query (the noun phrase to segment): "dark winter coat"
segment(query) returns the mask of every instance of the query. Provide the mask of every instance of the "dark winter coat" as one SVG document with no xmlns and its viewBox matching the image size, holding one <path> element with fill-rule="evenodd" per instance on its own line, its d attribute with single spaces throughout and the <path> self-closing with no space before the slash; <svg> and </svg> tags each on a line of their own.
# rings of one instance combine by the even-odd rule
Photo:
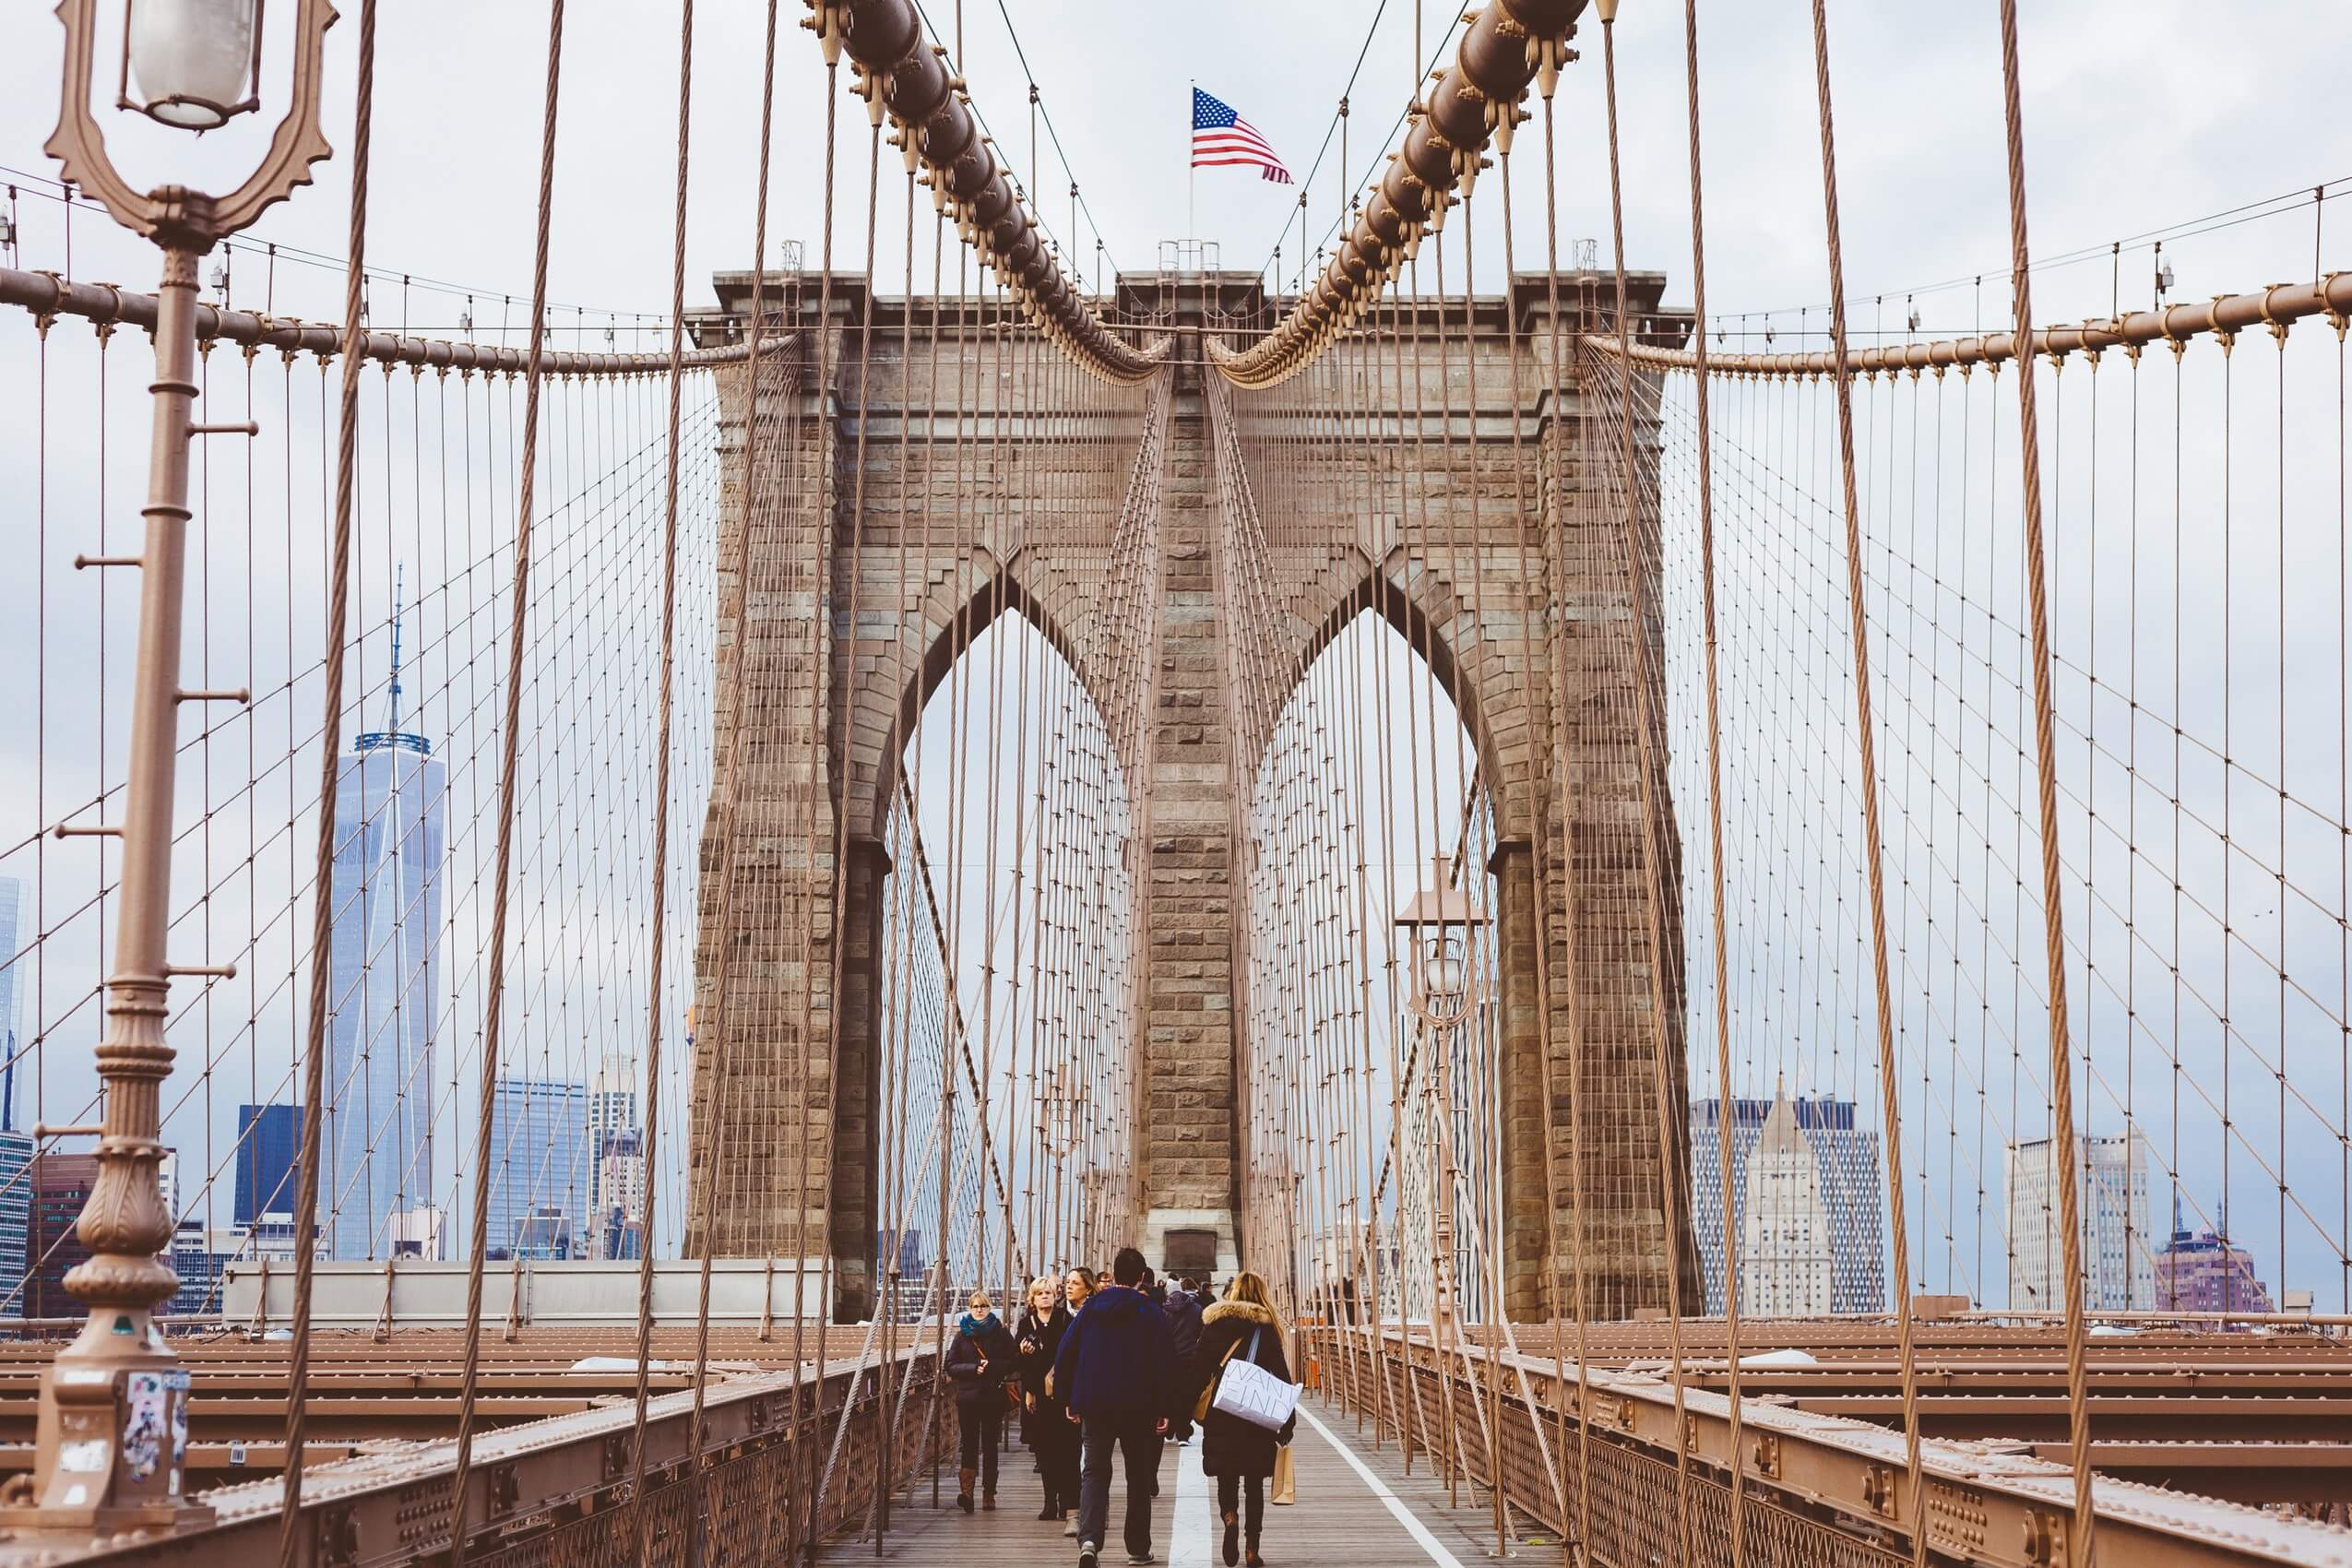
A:
<svg viewBox="0 0 2352 1568">
<path fill-rule="evenodd" d="M 1185 1379 L 1193 1403 L 1218 1372 L 1229 1347 L 1238 1346 L 1232 1360 L 1253 1360 L 1257 1365 L 1287 1382 L 1292 1380 L 1286 1355 L 1282 1327 L 1273 1310 L 1252 1302 L 1224 1300 L 1203 1313 L 1203 1328 Z M 1201 1424 L 1201 1455 L 1204 1473 L 1212 1476 L 1270 1477 L 1274 1469 L 1277 1448 L 1290 1443 L 1296 1417 L 1277 1433 L 1213 1408 Z M 1256 1336 L 1254 1354 L 1250 1344 Z"/>
<path fill-rule="evenodd" d="M 1025 1311 L 1013 1331 L 1022 1386 L 1035 1408 L 1024 1408 L 1021 1431 L 1024 1443 L 1033 1448 L 1043 1446 L 1039 1438 L 1059 1437 L 1059 1428 L 1066 1426 L 1063 1401 L 1046 1393 L 1045 1384 L 1060 1346 L 1073 1317 L 1058 1296 L 1049 1313 L 1040 1319 L 1032 1308 Z"/>
<path fill-rule="evenodd" d="M 1172 1344 L 1180 1362 L 1188 1363 L 1198 1344 L 1202 1329 L 1203 1307 L 1194 1296 L 1179 1290 L 1172 1293 L 1165 1309 L 1170 1322 Z"/>
<path fill-rule="evenodd" d="M 1066 1330 L 1055 1356 L 1054 1386 L 1081 1419 L 1172 1418 L 1178 1406 L 1181 1382 L 1167 1316 L 1158 1305 L 1135 1289 L 1111 1285 L 1090 1297 Z"/>
<path fill-rule="evenodd" d="M 948 1351 L 947 1372 L 954 1384 L 958 1409 L 991 1414 L 1003 1409 L 1003 1382 L 1019 1372 L 1015 1346 L 1002 1321 L 992 1312 L 984 1318 L 963 1317 Z"/>
</svg>

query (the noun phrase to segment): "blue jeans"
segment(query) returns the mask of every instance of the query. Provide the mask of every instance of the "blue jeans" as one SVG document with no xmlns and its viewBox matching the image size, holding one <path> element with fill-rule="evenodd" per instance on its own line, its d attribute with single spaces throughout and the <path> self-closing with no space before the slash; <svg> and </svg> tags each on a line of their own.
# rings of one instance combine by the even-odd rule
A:
<svg viewBox="0 0 2352 1568">
<path fill-rule="evenodd" d="M 1155 1419 L 1146 1414 L 1085 1418 L 1082 1424 L 1083 1455 L 1077 1536 L 1081 1542 L 1102 1543 L 1107 1529 L 1113 1444 L 1117 1445 L 1123 1455 L 1126 1491 L 1123 1539 L 1130 1556 L 1148 1554 L 1152 1545 L 1152 1491 L 1160 1444 Z"/>
</svg>

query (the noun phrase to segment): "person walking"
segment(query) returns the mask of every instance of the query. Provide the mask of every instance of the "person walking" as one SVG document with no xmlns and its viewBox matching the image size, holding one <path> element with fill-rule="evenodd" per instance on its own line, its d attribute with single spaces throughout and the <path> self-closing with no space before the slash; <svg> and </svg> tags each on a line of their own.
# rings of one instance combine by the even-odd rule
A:
<svg viewBox="0 0 2352 1568">
<path fill-rule="evenodd" d="M 961 1447 L 957 1506 L 968 1515 L 974 1511 L 973 1487 L 976 1472 L 981 1476 L 981 1508 L 994 1510 L 1004 1404 L 1003 1382 L 1016 1371 L 1015 1347 L 1002 1321 L 995 1315 L 986 1289 L 973 1290 L 947 1360 L 947 1372 L 955 1385 Z"/>
<path fill-rule="evenodd" d="M 1123 1246 L 1113 1258 L 1113 1285 L 1096 1290 L 1064 1333 L 1056 1357 L 1055 1385 L 1065 1391 L 1071 1419 L 1082 1426 L 1082 1464 L 1078 1528 L 1080 1568 L 1097 1568 L 1108 1520 L 1112 1449 L 1117 1447 L 1124 1463 L 1126 1499 L 1123 1534 L 1128 1564 L 1153 1564 L 1151 1510 L 1158 1448 L 1169 1426 L 1179 1383 L 1167 1316 L 1138 1287 L 1146 1269 L 1140 1251 Z"/>
<path fill-rule="evenodd" d="M 1063 1465 L 1064 1537 L 1075 1538 L 1078 1530 L 1079 1502 L 1082 1491 L 1079 1469 L 1080 1440 L 1075 1419 L 1070 1416 L 1066 1390 L 1059 1384 L 1050 1365 L 1045 1379 L 1045 1392 L 1056 1401 L 1056 1408 L 1064 1423 L 1064 1442 L 1061 1454 Z M 1100 1277 L 1093 1269 L 1073 1265 L 1063 1281 L 1063 1306 L 1072 1322 L 1097 1290 Z"/>
<path fill-rule="evenodd" d="M 1241 1535 L 1246 1528 L 1247 1563 L 1258 1568 L 1265 1504 L 1265 1481 L 1275 1471 L 1277 1450 L 1290 1443 L 1296 1415 L 1277 1432 L 1211 1408 L 1200 1425 L 1203 1473 L 1218 1479 L 1218 1506 L 1223 1527 L 1222 1554 L 1228 1568 L 1241 1562 Z M 1287 1383 L 1292 1381 L 1285 1349 L 1286 1332 L 1272 1306 L 1265 1279 L 1253 1271 L 1235 1274 L 1223 1299 L 1206 1312 L 1186 1381 L 1193 1404 L 1215 1382 L 1229 1359 L 1249 1360 Z"/>
<path fill-rule="evenodd" d="M 1169 1317 L 1172 1345 L 1178 1367 L 1189 1367 L 1202 1333 L 1203 1309 L 1197 1297 L 1194 1282 L 1188 1278 L 1180 1280 L 1170 1289 L 1164 1310 Z M 1189 1443 L 1193 1435 L 1188 1406 L 1175 1412 L 1172 1433 L 1180 1448 Z"/>
<path fill-rule="evenodd" d="M 1035 1457 L 1044 1492 L 1039 1520 L 1063 1521 L 1076 1505 L 1075 1467 L 1077 1437 L 1066 1419 L 1066 1407 L 1048 1388 L 1054 1358 L 1070 1321 L 1070 1311 L 1063 1301 L 1063 1282 L 1055 1277 L 1041 1277 L 1031 1283 L 1028 1306 L 1014 1330 L 1023 1396 L 1019 1434 Z"/>
</svg>

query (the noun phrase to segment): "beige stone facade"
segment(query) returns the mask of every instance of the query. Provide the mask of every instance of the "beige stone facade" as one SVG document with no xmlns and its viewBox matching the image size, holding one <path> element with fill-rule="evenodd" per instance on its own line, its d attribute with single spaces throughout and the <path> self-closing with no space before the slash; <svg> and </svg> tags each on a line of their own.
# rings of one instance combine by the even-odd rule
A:
<svg viewBox="0 0 2352 1568">
<path fill-rule="evenodd" d="M 1099 695 L 1140 697 L 1143 724 L 1113 739 L 1134 792 L 1141 860 L 1136 1025 L 1135 1068 L 1135 1194 L 1120 1224 L 1157 1247 L 1169 1230 L 1216 1231 L 1219 1268 L 1250 1252 L 1237 1227 L 1243 1132 L 1236 1123 L 1238 805 L 1269 720 L 1236 677 L 1229 587 L 1219 565 L 1216 465 L 1252 446 L 1218 441 L 1194 348 L 1179 350 L 1158 476 L 1154 561 L 1123 561 L 1113 540 L 1144 433 L 1146 395 L 1077 376 L 1026 335 L 982 326 L 978 304 L 921 301 L 911 335 L 899 300 L 873 301 L 873 343 L 861 348 L 860 284 L 842 278 L 829 291 L 802 280 L 777 314 L 800 330 L 763 379 L 758 462 L 744 464 L 745 377 L 723 374 L 724 491 L 714 795 L 704 837 L 692 1170 L 719 1198 L 688 1245 L 722 1253 L 832 1254 L 843 1312 L 871 1301 L 875 1209 L 882 839 L 909 721 L 965 647 L 1001 611 L 1028 615 Z M 1685 1184 L 1678 838 L 1657 778 L 1664 931 L 1654 929 L 1644 878 L 1621 520 L 1619 446 L 1586 440 L 1573 373 L 1554 406 L 1540 281 L 1520 279 L 1509 297 L 1479 300 L 1475 373 L 1462 341 L 1463 306 L 1449 306 L 1451 353 L 1437 355 L 1438 308 L 1425 306 L 1423 353 L 1356 387 L 1360 441 L 1291 393 L 1230 395 L 1235 422 L 1342 433 L 1290 446 L 1298 460 L 1249 478 L 1262 515 L 1287 666 L 1301 666 L 1365 603 L 1394 623 L 1460 698 L 1497 811 L 1512 1312 L 1547 1314 L 1547 1273 L 1568 1306 L 1570 1250 L 1580 1247 L 1595 1316 L 1663 1306 L 1669 1257 L 1697 1289 L 1686 1223 L 1673 1235 L 1663 1178 Z M 1124 279 L 1127 304 L 1170 306 L 1180 326 L 1255 304 L 1256 279 L 1217 275 L 1171 286 Z M 1635 285 L 1649 330 L 1679 338 L 1649 275 Z M 1655 434 L 1640 431 L 1637 493 L 1654 488 Z M 719 280 L 732 323 L 748 309 L 748 278 Z M 1549 1016 L 1538 987 L 1538 932 L 1551 933 Z M 1518 312 L 1516 440 L 1506 308 Z M 841 918 L 832 909 L 836 845 L 848 856 Z M 1654 997 L 1666 998 L 1664 1106 Z M 814 349 L 820 303 L 831 309 L 831 347 Z M 1648 670 L 1660 693 L 1653 592 Z M 706 342 L 735 329 L 719 317 L 701 325 Z"/>
</svg>

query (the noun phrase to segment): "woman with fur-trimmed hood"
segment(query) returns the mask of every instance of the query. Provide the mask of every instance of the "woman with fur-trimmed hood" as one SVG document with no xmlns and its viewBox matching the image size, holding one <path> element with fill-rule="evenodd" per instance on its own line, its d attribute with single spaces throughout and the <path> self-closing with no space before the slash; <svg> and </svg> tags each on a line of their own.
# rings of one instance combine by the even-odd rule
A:
<svg viewBox="0 0 2352 1568">
<path fill-rule="evenodd" d="M 1201 1452 L 1204 1473 L 1218 1478 L 1218 1507 L 1223 1525 L 1223 1562 L 1230 1567 L 1241 1560 L 1241 1506 L 1246 1487 L 1246 1531 L 1248 1562 L 1253 1568 L 1262 1562 L 1259 1551 L 1265 1504 L 1265 1480 L 1274 1471 L 1277 1448 L 1290 1443 L 1296 1416 L 1277 1433 L 1212 1408 L 1202 1423 Z M 1218 1374 L 1230 1349 L 1234 1360 L 1248 1360 L 1285 1382 L 1292 1381 L 1285 1348 L 1286 1332 L 1271 1305 L 1265 1280 L 1254 1272 L 1236 1274 L 1224 1297 L 1203 1313 L 1201 1336 L 1191 1359 L 1188 1409 Z"/>
</svg>

